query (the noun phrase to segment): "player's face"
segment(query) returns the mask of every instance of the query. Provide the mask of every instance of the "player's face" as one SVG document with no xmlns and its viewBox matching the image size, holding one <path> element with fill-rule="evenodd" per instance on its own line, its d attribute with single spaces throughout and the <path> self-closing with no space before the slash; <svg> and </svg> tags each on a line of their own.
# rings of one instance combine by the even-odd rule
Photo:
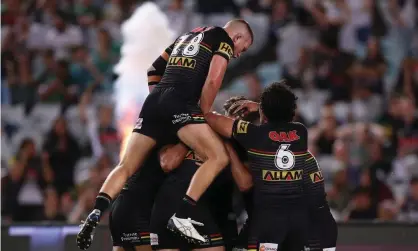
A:
<svg viewBox="0 0 418 251">
<path fill-rule="evenodd" d="M 233 41 L 234 43 L 234 58 L 238 58 L 243 53 L 250 47 L 252 43 L 251 36 L 248 34 L 238 34 L 234 37 Z"/>
</svg>

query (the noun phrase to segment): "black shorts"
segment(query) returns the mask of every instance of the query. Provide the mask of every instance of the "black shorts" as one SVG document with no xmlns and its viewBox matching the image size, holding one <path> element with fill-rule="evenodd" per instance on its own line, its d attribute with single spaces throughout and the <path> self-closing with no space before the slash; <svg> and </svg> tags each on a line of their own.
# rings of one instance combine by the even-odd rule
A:
<svg viewBox="0 0 418 251">
<path fill-rule="evenodd" d="M 154 208 L 152 213 L 150 226 L 151 232 L 151 245 L 154 250 L 163 249 L 194 249 L 221 246 L 225 246 L 221 232 L 208 208 L 204 197 L 201 198 L 196 206 L 196 215 L 194 220 L 205 224 L 203 227 L 195 226 L 200 234 L 207 239 L 207 242 L 203 244 L 190 244 L 182 238 L 173 234 L 172 232 L 167 229 L 167 224 L 170 218 L 176 211 L 180 205 L 182 199 L 188 188 L 189 182 L 180 181 L 173 177 L 168 177 L 164 182 L 155 200 Z"/>
<path fill-rule="evenodd" d="M 259 250 L 263 251 L 273 250 L 302 251 L 307 240 L 308 222 L 307 223 L 308 217 L 307 212 L 301 209 L 301 210 L 290 209 L 286 210 L 255 211 L 250 226 L 250 231 L 248 245 L 248 250 Z"/>
<path fill-rule="evenodd" d="M 138 192 L 137 194 L 132 191 L 123 190 L 112 205 L 109 217 L 109 226 L 113 242 L 113 246 L 130 247 L 145 245 L 150 245 L 150 240 L 149 221 L 152 209 L 152 205 L 145 205 L 140 203 Z"/>
<path fill-rule="evenodd" d="M 237 251 L 242 250 L 246 250 L 248 246 L 249 230 L 249 220 L 247 219 L 239 233 L 237 238 L 234 244 L 234 248 L 233 250 Z"/>
<path fill-rule="evenodd" d="M 160 142 L 164 140 L 169 135 L 176 134 L 179 129 L 189 124 L 197 124 L 206 123 L 202 112 L 197 103 L 188 102 L 184 100 L 175 92 L 173 88 L 169 88 L 155 87 L 145 100 L 138 119 L 133 130 L 133 131 L 150 137 Z"/>
<path fill-rule="evenodd" d="M 310 220 L 309 232 L 308 239 L 308 247 L 310 251 L 322 250 L 326 250 L 331 248 L 335 248 L 336 246 L 338 234 L 338 228 L 336 222 L 331 213 L 328 207 L 325 206 L 324 208 L 318 209 L 314 211 L 311 211 L 309 216 Z"/>
</svg>

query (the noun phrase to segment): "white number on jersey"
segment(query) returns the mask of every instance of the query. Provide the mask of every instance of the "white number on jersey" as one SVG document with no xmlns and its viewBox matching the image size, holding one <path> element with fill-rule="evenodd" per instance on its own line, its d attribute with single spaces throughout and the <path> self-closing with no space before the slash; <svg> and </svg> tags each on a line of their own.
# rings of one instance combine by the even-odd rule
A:
<svg viewBox="0 0 418 251">
<path fill-rule="evenodd" d="M 282 144 L 278 150 L 275 157 L 275 163 L 277 168 L 283 170 L 289 170 L 293 168 L 295 164 L 295 158 L 294 154 L 290 151 L 288 149 L 290 146 L 290 144 Z"/>
<path fill-rule="evenodd" d="M 204 33 L 199 33 L 191 39 L 183 49 L 182 51 L 182 55 L 186 57 L 192 57 L 198 54 L 200 47 L 200 43 L 203 39 L 204 35 Z M 173 49 L 171 55 L 175 56 L 179 54 L 179 48 L 186 39 L 192 35 L 184 35 L 178 39 L 176 46 Z"/>
</svg>

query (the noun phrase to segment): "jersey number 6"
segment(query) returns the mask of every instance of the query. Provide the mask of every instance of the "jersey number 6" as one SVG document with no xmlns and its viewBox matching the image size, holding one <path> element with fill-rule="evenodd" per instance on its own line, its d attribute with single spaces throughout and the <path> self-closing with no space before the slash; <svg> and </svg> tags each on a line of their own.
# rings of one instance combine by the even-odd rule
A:
<svg viewBox="0 0 418 251">
<path fill-rule="evenodd" d="M 288 149 L 290 146 L 290 144 L 282 144 L 278 150 L 275 157 L 275 163 L 277 168 L 283 170 L 289 170 L 293 168 L 295 164 L 295 158 L 294 154 L 290 151 Z"/>
<path fill-rule="evenodd" d="M 200 47 L 200 43 L 203 39 L 204 35 L 204 33 L 200 33 L 189 40 L 186 44 L 186 45 L 182 50 L 182 55 L 186 57 L 192 57 L 196 55 L 199 51 Z M 173 49 L 171 55 L 176 56 L 179 52 L 179 50 L 180 46 L 184 43 L 182 42 L 186 40 L 192 35 L 188 34 L 190 35 L 185 35 L 179 38 L 176 45 Z"/>
</svg>

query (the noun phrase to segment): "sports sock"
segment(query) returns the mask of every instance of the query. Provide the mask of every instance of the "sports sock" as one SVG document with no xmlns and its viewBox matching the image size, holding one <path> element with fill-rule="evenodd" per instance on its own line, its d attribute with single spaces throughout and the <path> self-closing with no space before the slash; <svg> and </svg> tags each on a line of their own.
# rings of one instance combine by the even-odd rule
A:
<svg viewBox="0 0 418 251">
<path fill-rule="evenodd" d="M 183 218 L 190 218 L 196 206 L 197 202 L 193 200 L 193 199 L 186 195 L 185 195 L 183 199 L 179 208 L 176 213 L 176 217 Z"/>
</svg>

